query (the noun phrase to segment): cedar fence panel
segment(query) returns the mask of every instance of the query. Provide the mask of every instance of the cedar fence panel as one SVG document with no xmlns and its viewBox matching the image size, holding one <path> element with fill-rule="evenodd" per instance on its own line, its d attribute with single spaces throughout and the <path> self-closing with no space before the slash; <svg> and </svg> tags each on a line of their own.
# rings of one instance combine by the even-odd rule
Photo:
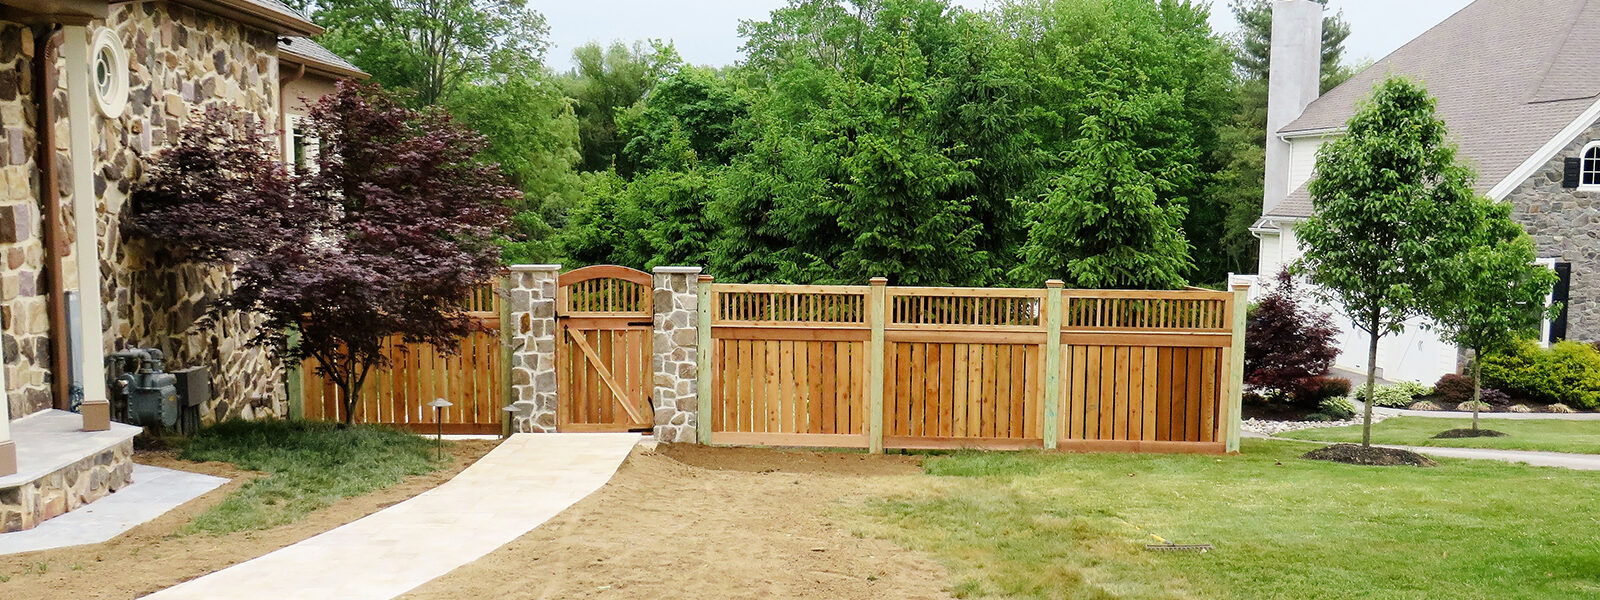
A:
<svg viewBox="0 0 1600 600">
<path fill-rule="evenodd" d="M 1056 281 L 1045 289 L 1001 289 L 888 287 L 877 279 L 872 286 L 802 286 L 717 284 L 702 276 L 702 362 L 702 441 L 715 444 L 932 449 L 959 448 L 1017 449 L 1040 448 L 1097 451 L 1221 452 L 1236 449 L 1244 293 L 1197 290 L 1163 291 L 1062 290 Z"/>
<path fill-rule="evenodd" d="M 464 336 L 454 354 L 446 354 L 430 344 L 407 343 L 397 335 L 384 341 L 384 351 L 390 362 L 389 368 L 373 370 L 353 411 L 355 422 L 388 425 L 430 434 L 440 427 L 446 434 L 499 434 L 502 430 L 501 408 L 505 405 L 499 328 L 501 301 L 491 284 L 478 287 L 468 299 L 468 314 L 484 328 Z M 300 365 L 302 414 L 304 418 L 316 420 L 344 420 L 343 402 L 337 388 L 318 374 L 316 359 L 307 359 Z M 442 396 L 454 405 L 442 410 L 438 417 L 428 403 Z"/>
</svg>

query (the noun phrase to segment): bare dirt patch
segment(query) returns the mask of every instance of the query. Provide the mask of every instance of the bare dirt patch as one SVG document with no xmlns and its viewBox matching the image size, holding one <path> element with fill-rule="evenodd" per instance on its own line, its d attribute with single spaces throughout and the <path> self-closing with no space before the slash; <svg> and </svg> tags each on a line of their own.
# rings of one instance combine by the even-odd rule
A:
<svg viewBox="0 0 1600 600">
<path fill-rule="evenodd" d="M 1417 453 L 1397 448 L 1369 447 L 1353 444 L 1334 444 L 1304 454 L 1301 458 L 1371 466 L 1406 466 L 1429 467 L 1437 466 L 1436 462 Z"/>
<path fill-rule="evenodd" d="M 656 453 L 635 452 L 606 486 L 540 527 L 492 553 L 402 596 L 406 600 L 453 600 L 479 598 L 586 598 L 647 599 L 670 598 L 900 599 L 949 598 L 947 570 L 933 560 L 885 541 L 855 535 L 839 515 L 870 495 L 920 486 L 918 460 L 913 457 L 672 445 Z"/>
<path fill-rule="evenodd" d="M 0 578 L 9 579 L 0 585 L 0 598 L 24 600 L 67 599 L 132 599 L 276 550 L 372 513 L 442 484 L 494 448 L 499 440 L 463 440 L 447 448 L 454 460 L 448 468 L 413 478 L 365 496 L 345 499 L 289 525 L 260 531 L 242 532 L 219 536 L 205 535 L 175 536 L 177 531 L 199 514 L 212 507 L 256 475 L 224 463 L 195 463 L 176 459 L 171 451 L 136 452 L 136 462 L 232 478 L 231 482 L 164 515 L 104 543 L 0 556 Z"/>
</svg>

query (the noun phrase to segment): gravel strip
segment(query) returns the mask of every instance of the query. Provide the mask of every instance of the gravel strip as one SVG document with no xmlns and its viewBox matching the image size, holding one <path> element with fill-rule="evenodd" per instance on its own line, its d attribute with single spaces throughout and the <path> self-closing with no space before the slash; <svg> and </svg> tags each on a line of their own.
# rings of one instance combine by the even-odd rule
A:
<svg viewBox="0 0 1600 600">
<path fill-rule="evenodd" d="M 1360 418 L 1338 421 L 1276 421 L 1257 419 L 1245 419 L 1242 423 L 1242 430 L 1269 436 L 1285 432 L 1309 429 L 1358 425 L 1363 422 Z M 1381 422 L 1386 416 L 1375 413 L 1373 415 L 1373 423 Z"/>
</svg>

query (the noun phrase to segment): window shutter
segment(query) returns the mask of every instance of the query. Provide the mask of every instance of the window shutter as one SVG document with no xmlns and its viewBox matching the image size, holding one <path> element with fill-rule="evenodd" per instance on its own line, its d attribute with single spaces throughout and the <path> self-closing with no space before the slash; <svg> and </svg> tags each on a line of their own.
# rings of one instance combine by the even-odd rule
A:
<svg viewBox="0 0 1600 600">
<path fill-rule="evenodd" d="M 1567 336 L 1569 293 L 1571 278 L 1571 262 L 1557 262 L 1554 267 L 1558 280 L 1552 289 L 1552 302 L 1560 304 L 1560 313 L 1550 322 L 1550 343 L 1565 340 Z"/>
<path fill-rule="evenodd" d="M 1571 158 L 1566 158 L 1564 162 L 1564 172 L 1562 188 L 1578 188 L 1581 180 L 1582 162 L 1580 158 L 1575 157 Z"/>
</svg>

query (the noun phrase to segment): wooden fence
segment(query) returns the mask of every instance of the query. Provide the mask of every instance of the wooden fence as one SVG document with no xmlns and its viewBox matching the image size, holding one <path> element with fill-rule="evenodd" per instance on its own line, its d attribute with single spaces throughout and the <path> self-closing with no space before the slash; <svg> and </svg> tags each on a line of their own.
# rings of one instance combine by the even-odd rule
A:
<svg viewBox="0 0 1600 600">
<path fill-rule="evenodd" d="M 391 363 L 388 368 L 374 370 L 353 410 L 355 422 L 382 424 L 431 433 L 439 429 L 451 434 L 501 434 L 505 393 L 503 376 L 505 355 L 501 337 L 501 301 L 491 284 L 479 286 L 468 301 L 468 311 L 486 330 L 474 332 L 462 339 L 456 353 L 448 354 L 431 345 L 407 343 L 397 336 L 385 341 L 385 353 Z M 311 419 L 342 420 L 344 410 L 338 388 L 317 373 L 316 359 L 307 359 L 291 377 L 291 393 L 299 386 L 303 417 Z M 454 404 L 437 415 L 427 404 L 437 398 L 444 398 Z"/>
<path fill-rule="evenodd" d="M 1242 374 L 1243 292 L 1062 290 L 1058 281 L 1043 289 L 995 289 L 887 287 L 881 279 L 868 286 L 718 285 L 703 277 L 700 284 L 700 436 L 702 443 L 882 448 L 1055 448 L 1087 450 L 1218 452 L 1237 449 L 1238 396 Z"/>
</svg>

